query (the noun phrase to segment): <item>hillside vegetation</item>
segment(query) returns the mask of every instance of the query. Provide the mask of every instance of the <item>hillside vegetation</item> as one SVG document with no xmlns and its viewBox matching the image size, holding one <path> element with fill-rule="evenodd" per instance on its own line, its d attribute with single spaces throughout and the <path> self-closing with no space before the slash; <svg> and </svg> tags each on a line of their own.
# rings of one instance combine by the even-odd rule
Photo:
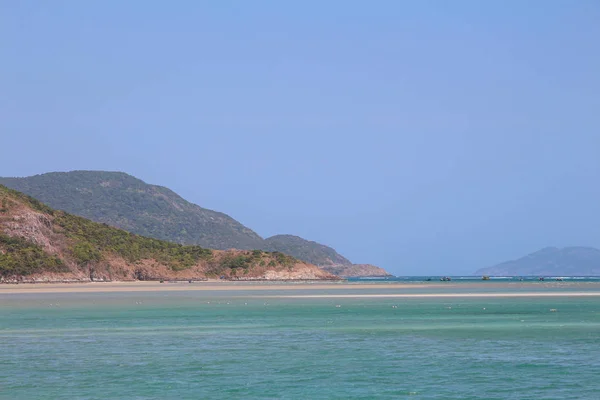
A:
<svg viewBox="0 0 600 400">
<path fill-rule="evenodd" d="M 250 229 L 225 214 L 200 207 L 185 200 L 171 190 L 161 186 L 151 185 L 124 173 L 97 171 L 74 171 L 65 173 L 50 173 L 24 178 L 0 178 L 1 184 L 36 198 L 54 208 L 98 222 L 105 223 L 141 235 L 183 244 L 194 244 L 213 249 L 252 249 L 261 248 L 263 239 Z"/>
<path fill-rule="evenodd" d="M 328 272 L 341 277 L 378 277 L 391 276 L 388 272 L 381 268 L 370 264 L 354 264 L 349 260 L 338 253 L 332 248 L 313 241 L 309 241 L 297 236 L 291 235 L 276 235 L 265 240 L 266 245 L 265 248 L 270 251 L 276 251 L 292 255 L 297 258 L 316 265 Z"/>
<path fill-rule="evenodd" d="M 70 172 L 56 172 L 22 178 L 0 178 L 0 183 L 38 199 L 54 208 L 147 237 L 183 244 L 200 246 L 212 249 L 236 249 L 245 250 L 258 249 L 274 252 L 281 252 L 308 263 L 314 264 L 325 268 L 348 266 L 354 265 L 330 247 L 292 235 L 278 235 L 265 239 L 226 214 L 206 209 L 187 201 L 169 189 L 159 186 L 148 184 L 139 179 L 121 172 L 91 171 L 74 171 Z M 356 268 L 348 269 L 344 276 L 363 271 L 369 276 L 382 273 L 375 269 Z"/>
<path fill-rule="evenodd" d="M 289 254 L 293 254 L 298 258 L 310 263 L 317 265 L 336 265 L 334 264 L 349 265 L 353 264 L 349 260 L 339 254 L 332 248 L 313 241 L 309 241 L 297 236 L 291 235 L 277 235 L 265 239 L 264 248 L 270 251 L 277 251 Z"/>
<path fill-rule="evenodd" d="M 329 273 L 339 276 L 343 278 L 358 277 L 387 277 L 392 275 L 382 268 L 373 265 L 367 264 L 352 264 L 350 265 L 339 265 L 321 266 L 320 268 Z"/>
<path fill-rule="evenodd" d="M 0 185 L 0 281 L 46 280 L 94 280 L 197 279 L 209 277 L 218 277 L 252 279 L 334 279 L 333 275 L 324 272 L 316 267 L 279 252 L 269 253 L 261 250 L 245 251 L 236 250 L 228 251 L 211 250 L 198 246 L 188 246 L 141 236 L 53 209 L 35 199 Z"/>
</svg>

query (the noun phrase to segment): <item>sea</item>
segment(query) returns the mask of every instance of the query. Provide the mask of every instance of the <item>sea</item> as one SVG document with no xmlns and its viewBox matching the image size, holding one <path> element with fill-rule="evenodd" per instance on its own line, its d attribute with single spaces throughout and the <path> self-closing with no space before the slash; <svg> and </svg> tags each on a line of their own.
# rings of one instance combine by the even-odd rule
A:
<svg viewBox="0 0 600 400">
<path fill-rule="evenodd" d="M 355 282 L 420 282 L 439 281 L 449 277 L 451 281 L 461 283 L 481 282 L 483 276 L 395 276 L 390 276 L 388 277 L 364 277 L 348 278 L 348 281 Z M 489 280 L 500 282 L 524 282 L 547 281 L 563 281 L 586 282 L 600 282 L 600 276 L 545 276 L 488 276 Z"/>
<path fill-rule="evenodd" d="M 510 280 L 500 285 L 493 281 L 456 279 L 446 288 L 441 282 L 422 277 L 357 281 L 363 284 L 371 281 L 368 288 L 353 288 L 354 280 L 337 289 L 257 290 L 243 287 L 234 290 L 186 290 L 166 292 L 64 293 L 0 294 L 0 399 L 400 399 L 600 399 L 600 296 L 571 296 L 567 294 L 600 292 L 600 284 L 597 278 L 531 281 Z M 467 293 L 546 293 L 544 297 L 467 297 Z M 451 292 L 465 297 L 384 297 L 396 293 L 435 294 Z"/>
</svg>

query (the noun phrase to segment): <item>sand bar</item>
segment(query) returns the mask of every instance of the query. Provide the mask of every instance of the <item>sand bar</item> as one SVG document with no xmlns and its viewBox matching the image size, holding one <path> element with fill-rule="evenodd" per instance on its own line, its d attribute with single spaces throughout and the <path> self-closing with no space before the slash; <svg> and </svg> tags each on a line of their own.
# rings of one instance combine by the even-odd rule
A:
<svg viewBox="0 0 600 400">
<path fill-rule="evenodd" d="M 256 292 L 256 296 L 279 298 L 423 298 L 446 297 L 587 297 L 600 296 L 600 283 L 506 283 L 462 283 L 458 284 L 438 283 L 406 283 L 396 282 L 392 283 L 322 282 L 256 282 L 207 281 L 203 282 L 105 282 L 71 283 L 0 284 L 0 295 L 21 294 L 68 293 L 155 292 L 196 291 L 207 291 L 228 292 L 235 297 L 237 292 Z M 433 293 L 418 293 L 424 289 Z M 382 289 L 388 293 L 374 293 Z M 497 290 L 491 292 L 485 291 L 493 288 Z"/>
<path fill-rule="evenodd" d="M 0 294 L 35 293 L 58 293 L 139 292 L 147 291 L 152 292 L 157 291 L 161 292 L 176 291 L 270 291 L 321 290 L 354 289 L 400 289 L 423 288 L 421 284 L 385 284 L 357 283 L 305 282 L 266 282 L 262 281 L 254 282 L 211 281 L 207 282 L 197 282 L 189 283 L 185 282 L 170 283 L 148 282 L 112 282 L 66 283 L 42 283 L 4 284 L 0 285 Z M 446 285 L 429 285 L 426 287 L 442 287 Z"/>
</svg>

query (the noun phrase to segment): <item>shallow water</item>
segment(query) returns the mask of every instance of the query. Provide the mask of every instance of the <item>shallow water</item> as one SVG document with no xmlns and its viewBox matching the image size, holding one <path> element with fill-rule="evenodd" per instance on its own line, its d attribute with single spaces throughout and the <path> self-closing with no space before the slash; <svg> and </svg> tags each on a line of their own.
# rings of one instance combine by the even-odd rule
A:
<svg viewBox="0 0 600 400">
<path fill-rule="evenodd" d="M 40 294 L 0 295 L 0 399 L 103 399 L 107 398 L 156 399 L 242 398 L 247 399 L 317 399 L 376 398 L 597 399 L 600 388 L 600 297 L 374 299 L 262 298 L 267 292 L 233 291 Z M 568 285 L 555 290 L 582 290 Z"/>
</svg>

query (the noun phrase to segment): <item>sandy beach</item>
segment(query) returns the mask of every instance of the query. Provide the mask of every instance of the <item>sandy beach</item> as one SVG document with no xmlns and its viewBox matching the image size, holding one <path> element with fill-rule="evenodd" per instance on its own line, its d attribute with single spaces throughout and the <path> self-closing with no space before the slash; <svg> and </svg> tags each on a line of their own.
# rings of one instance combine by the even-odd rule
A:
<svg viewBox="0 0 600 400">
<path fill-rule="evenodd" d="M 52 293 L 119 292 L 190 291 L 274 291 L 318 290 L 355 289 L 406 289 L 423 287 L 423 285 L 415 284 L 373 284 L 338 282 L 340 283 L 322 282 L 286 282 L 280 281 L 266 282 L 262 281 L 258 282 L 240 281 L 236 282 L 228 281 L 210 281 L 189 283 L 185 282 L 171 282 L 161 283 L 154 281 L 138 282 L 100 282 L 78 283 L 41 283 L 7 284 L 0 285 L 0 294 L 45 293 Z M 428 285 L 428 287 L 439 287 L 447 285 Z"/>
<path fill-rule="evenodd" d="M 247 282 L 215 281 L 193 282 L 161 282 L 100 282 L 78 283 L 46 283 L 4 284 L 0 285 L 0 295 L 59 293 L 103 293 L 126 292 L 160 292 L 193 291 L 230 292 L 233 297 L 236 292 L 254 292 L 261 297 L 284 298 L 425 298 L 448 297 L 546 297 L 550 296 L 571 297 L 589 297 L 600 296 L 600 283 L 573 284 L 569 283 L 470 283 L 466 284 L 442 283 L 390 283 L 324 282 Z M 418 293 L 424 289 L 428 293 Z"/>
</svg>

